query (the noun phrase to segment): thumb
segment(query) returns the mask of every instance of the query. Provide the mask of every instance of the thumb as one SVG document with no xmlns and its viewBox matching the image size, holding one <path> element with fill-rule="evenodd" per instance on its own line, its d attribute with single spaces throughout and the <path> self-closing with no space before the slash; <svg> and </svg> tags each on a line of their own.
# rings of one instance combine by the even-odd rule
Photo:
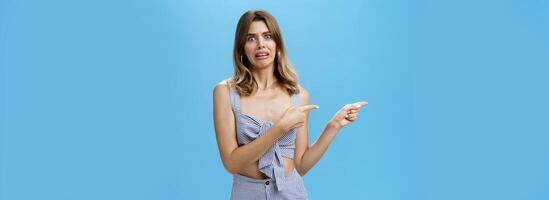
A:
<svg viewBox="0 0 549 200">
<path fill-rule="evenodd" d="M 299 107 L 298 108 L 302 111 L 308 111 L 313 109 L 317 109 L 320 107 L 316 105 L 304 105 Z"/>
</svg>

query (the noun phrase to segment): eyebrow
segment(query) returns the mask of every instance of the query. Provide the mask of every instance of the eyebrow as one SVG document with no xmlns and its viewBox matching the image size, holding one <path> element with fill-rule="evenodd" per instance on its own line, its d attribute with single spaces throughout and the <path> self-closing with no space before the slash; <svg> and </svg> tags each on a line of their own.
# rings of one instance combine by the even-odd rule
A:
<svg viewBox="0 0 549 200">
<path fill-rule="evenodd" d="M 247 36 L 259 35 L 260 34 L 252 33 L 248 33 Z M 265 32 L 261 33 L 261 35 L 268 34 L 270 34 L 270 31 Z"/>
</svg>

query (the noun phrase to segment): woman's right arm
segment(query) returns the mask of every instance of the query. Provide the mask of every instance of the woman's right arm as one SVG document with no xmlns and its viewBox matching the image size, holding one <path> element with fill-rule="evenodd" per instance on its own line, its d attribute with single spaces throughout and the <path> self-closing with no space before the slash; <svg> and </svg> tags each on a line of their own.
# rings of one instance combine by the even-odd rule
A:
<svg viewBox="0 0 549 200">
<path fill-rule="evenodd" d="M 231 106 L 229 91 L 226 81 L 225 81 L 216 85 L 213 92 L 214 114 L 214 123 L 217 142 L 222 162 L 226 170 L 233 174 L 237 173 L 245 167 L 259 160 L 260 158 L 276 141 L 280 137 L 288 130 L 291 128 L 286 125 L 282 122 L 277 123 L 262 136 L 256 139 L 248 144 L 238 147 L 236 137 L 235 118 Z"/>
</svg>

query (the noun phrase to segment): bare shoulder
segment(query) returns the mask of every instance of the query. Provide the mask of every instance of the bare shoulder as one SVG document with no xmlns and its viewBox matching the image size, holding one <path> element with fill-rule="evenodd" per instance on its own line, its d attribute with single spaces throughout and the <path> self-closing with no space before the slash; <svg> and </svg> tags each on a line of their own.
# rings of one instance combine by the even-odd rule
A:
<svg viewBox="0 0 549 200">
<path fill-rule="evenodd" d="M 225 107 L 225 105 L 230 105 L 229 91 L 230 93 L 229 86 L 230 84 L 227 78 L 226 80 L 224 80 L 215 85 L 213 92 L 214 104 L 217 104 L 223 107 Z"/>
<path fill-rule="evenodd" d="M 300 92 L 300 101 L 302 105 L 306 105 L 309 104 L 310 100 L 308 91 L 303 87 L 300 84 L 299 88 Z"/>
<path fill-rule="evenodd" d="M 214 89 L 213 90 L 214 97 L 219 96 L 224 96 L 229 93 L 229 83 L 227 78 L 226 80 L 224 80 L 215 85 Z"/>
</svg>

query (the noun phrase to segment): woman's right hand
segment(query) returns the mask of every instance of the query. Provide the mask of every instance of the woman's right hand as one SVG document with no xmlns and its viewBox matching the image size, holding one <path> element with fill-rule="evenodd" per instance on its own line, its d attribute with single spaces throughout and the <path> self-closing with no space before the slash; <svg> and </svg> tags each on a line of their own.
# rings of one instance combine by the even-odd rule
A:
<svg viewBox="0 0 549 200">
<path fill-rule="evenodd" d="M 287 131 L 291 129 L 300 127 L 304 125 L 308 111 L 313 109 L 317 109 L 320 108 L 316 105 L 305 105 L 301 106 L 295 107 L 292 106 L 287 109 L 284 114 L 279 121 L 279 124 Z"/>
</svg>

